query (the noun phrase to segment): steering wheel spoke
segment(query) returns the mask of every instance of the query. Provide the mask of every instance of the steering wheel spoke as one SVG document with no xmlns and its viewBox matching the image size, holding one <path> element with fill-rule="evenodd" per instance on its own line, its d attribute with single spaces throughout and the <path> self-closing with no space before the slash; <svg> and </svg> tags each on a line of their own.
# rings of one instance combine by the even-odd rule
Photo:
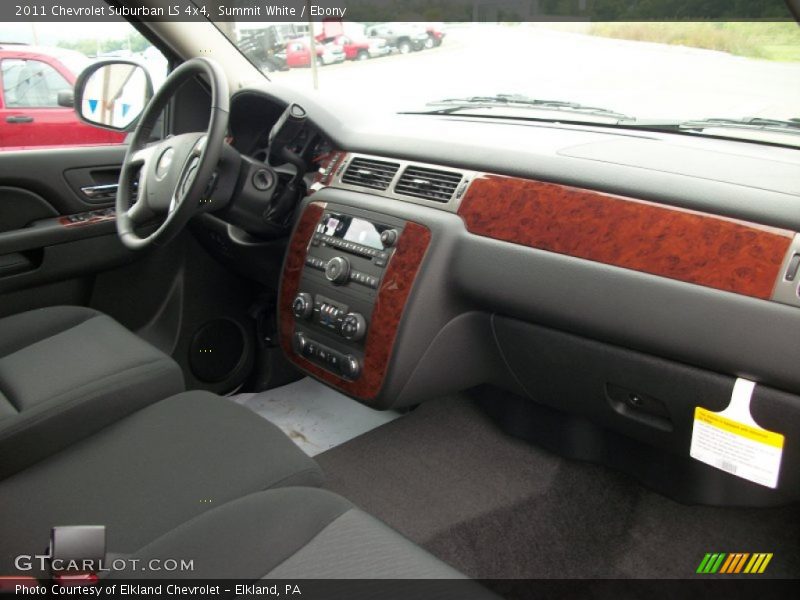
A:
<svg viewBox="0 0 800 600">
<path fill-rule="evenodd" d="M 157 149 L 162 144 L 159 142 L 154 142 L 143 147 L 133 152 L 128 160 L 128 164 L 132 166 L 141 166 L 143 169 L 147 167 L 155 154 Z"/>
<path fill-rule="evenodd" d="M 132 205 L 125 213 L 128 219 L 135 225 L 141 225 L 151 220 L 155 216 L 152 210 L 151 211 L 144 201 L 139 200 Z"/>
</svg>

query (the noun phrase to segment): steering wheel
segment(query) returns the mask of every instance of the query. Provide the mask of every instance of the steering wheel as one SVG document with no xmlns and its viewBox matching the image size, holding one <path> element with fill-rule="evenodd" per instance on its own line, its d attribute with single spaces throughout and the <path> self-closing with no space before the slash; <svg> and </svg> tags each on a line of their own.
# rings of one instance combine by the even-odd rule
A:
<svg viewBox="0 0 800 600">
<path fill-rule="evenodd" d="M 132 135 L 122 166 L 116 198 L 116 225 L 119 238 L 128 249 L 137 250 L 151 246 L 165 244 L 176 236 L 193 216 L 204 209 L 214 185 L 215 170 L 219 162 L 228 126 L 230 100 L 227 79 L 219 63 L 200 56 L 185 62 L 173 71 L 146 107 Z M 176 135 L 155 143 L 149 143 L 152 132 L 160 115 L 178 89 L 185 83 L 197 75 L 205 75 L 211 90 L 211 112 L 207 131 Z M 162 219 L 157 229 L 145 237 L 136 234 L 136 227 L 157 219 Z M 134 175 L 138 171 L 139 175 L 135 201 L 132 203 Z"/>
</svg>

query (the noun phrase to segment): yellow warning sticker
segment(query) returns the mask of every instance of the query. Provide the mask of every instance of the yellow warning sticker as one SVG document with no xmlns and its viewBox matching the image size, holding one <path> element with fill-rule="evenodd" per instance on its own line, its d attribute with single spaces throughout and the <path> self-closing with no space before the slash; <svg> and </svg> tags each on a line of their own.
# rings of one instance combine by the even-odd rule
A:
<svg viewBox="0 0 800 600">
<path fill-rule="evenodd" d="M 695 412 L 695 421 L 699 420 L 709 425 L 752 440 L 782 449 L 784 444 L 784 436 L 780 434 L 772 432 L 745 424 L 723 416 L 719 414 L 700 407 L 696 407 Z"/>
<path fill-rule="evenodd" d="M 690 456 L 705 463 L 734 475 L 771 488 L 777 487 L 781 461 L 785 438 L 781 434 L 763 429 L 752 419 L 749 409 L 750 400 L 755 383 L 739 379 L 736 383 L 729 408 L 719 413 L 700 407 L 695 408 L 694 420 L 690 451 Z"/>
</svg>

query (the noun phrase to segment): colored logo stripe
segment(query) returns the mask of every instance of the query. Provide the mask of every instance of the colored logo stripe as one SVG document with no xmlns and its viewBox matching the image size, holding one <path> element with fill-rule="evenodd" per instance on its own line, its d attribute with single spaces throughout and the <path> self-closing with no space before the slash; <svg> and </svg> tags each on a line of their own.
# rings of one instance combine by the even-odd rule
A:
<svg viewBox="0 0 800 600">
<path fill-rule="evenodd" d="M 743 567 L 746 560 L 750 557 L 749 553 L 734 553 L 728 555 L 728 558 L 722 566 L 719 572 L 725 574 L 730 574 L 739 573 Z"/>
<path fill-rule="evenodd" d="M 763 573 L 774 555 L 771 553 L 758 553 L 753 555 L 750 561 L 744 571 L 744 573 Z"/>
<path fill-rule="evenodd" d="M 751 574 L 759 574 L 764 572 L 767 566 L 773 557 L 773 553 L 706 553 L 695 573 L 704 574 L 738 574 L 742 573 Z"/>
<path fill-rule="evenodd" d="M 707 553 L 696 572 L 699 573 L 716 573 L 726 555 L 725 553 Z"/>
</svg>

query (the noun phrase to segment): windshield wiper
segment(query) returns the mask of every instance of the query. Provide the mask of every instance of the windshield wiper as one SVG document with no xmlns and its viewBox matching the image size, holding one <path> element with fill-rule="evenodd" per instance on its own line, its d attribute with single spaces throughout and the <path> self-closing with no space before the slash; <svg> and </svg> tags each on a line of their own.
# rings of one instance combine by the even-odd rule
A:
<svg viewBox="0 0 800 600">
<path fill-rule="evenodd" d="M 757 117 L 746 117 L 742 118 L 713 118 L 690 120 L 660 120 L 656 119 L 622 120 L 619 125 L 634 128 L 659 131 L 690 132 L 701 132 L 706 130 L 719 128 L 742 129 L 793 134 L 800 134 L 800 120 L 796 119 L 785 120 Z"/>
<path fill-rule="evenodd" d="M 634 120 L 626 115 L 606 108 L 584 105 L 579 103 L 557 100 L 531 98 L 523 95 L 511 94 L 498 94 L 490 96 L 474 96 L 463 98 L 448 98 L 427 103 L 427 106 L 440 107 L 422 111 L 405 111 L 404 114 L 451 114 L 461 111 L 479 108 L 495 108 L 499 107 L 526 108 L 545 110 L 564 111 L 602 116 L 622 120 Z"/>
<path fill-rule="evenodd" d="M 431 110 L 405 111 L 401 114 L 445 115 L 477 109 L 512 108 L 528 108 L 532 110 L 553 111 L 563 111 L 612 119 L 612 124 L 592 123 L 598 125 L 608 125 L 643 130 L 685 133 L 702 132 L 706 130 L 723 128 L 738 129 L 783 134 L 800 134 L 800 118 L 785 120 L 757 117 L 733 118 L 713 118 L 689 120 L 638 119 L 609 109 L 567 101 L 531 98 L 523 95 L 511 94 L 499 94 L 488 96 L 475 96 L 460 98 L 447 98 L 427 103 Z M 532 118 L 531 120 L 553 120 Z"/>
<path fill-rule="evenodd" d="M 744 118 L 712 118 L 697 120 L 684 121 L 679 124 L 679 129 L 684 130 L 702 130 L 716 128 L 732 128 L 751 129 L 777 131 L 788 133 L 800 134 L 800 120 L 794 119 L 784 120 L 756 117 L 748 117 Z"/>
</svg>

